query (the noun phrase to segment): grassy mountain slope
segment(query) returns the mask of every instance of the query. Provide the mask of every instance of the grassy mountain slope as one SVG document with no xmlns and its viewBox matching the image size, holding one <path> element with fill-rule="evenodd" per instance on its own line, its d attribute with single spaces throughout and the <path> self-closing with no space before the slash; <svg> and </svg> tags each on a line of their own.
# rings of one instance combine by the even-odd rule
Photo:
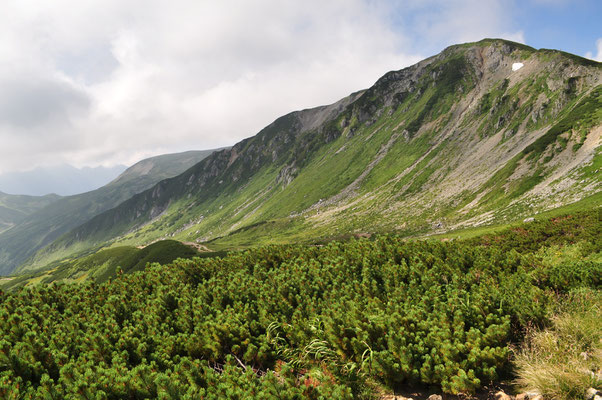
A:
<svg viewBox="0 0 602 400">
<path fill-rule="evenodd" d="M 214 250 L 280 242 L 301 241 L 350 233 L 394 231 L 408 235 L 443 232 L 449 230 L 518 219 L 582 199 L 601 190 L 602 64 L 553 50 L 537 50 L 517 43 L 491 39 L 452 47 L 407 69 L 387 73 L 369 89 L 355 93 L 333 105 L 296 112 L 283 116 L 251 138 L 214 154 L 179 176 L 164 181 L 83 224 L 38 253 L 27 265 L 33 269 L 72 252 L 100 245 L 144 244 L 163 238 L 202 242 Z M 524 64 L 515 71 L 514 63 Z"/>
<path fill-rule="evenodd" d="M 60 196 L 54 194 L 43 196 L 12 195 L 0 192 L 0 233 L 1 233 L 11 228 L 36 211 L 60 199 Z"/>
<path fill-rule="evenodd" d="M 62 282 L 79 282 L 90 280 L 100 283 L 116 276 L 119 270 L 123 273 L 131 273 L 144 269 L 148 263 L 154 263 L 167 264 L 179 258 L 187 259 L 202 256 L 195 248 L 172 240 L 158 241 L 143 248 L 138 248 L 131 246 L 123 246 L 102 250 L 88 256 L 56 262 L 43 271 L 37 271 L 31 274 L 23 274 L 14 279 L 6 279 L 2 284 L 2 289 L 9 290 L 24 286 Z"/>
<path fill-rule="evenodd" d="M 206 150 L 158 156 L 143 160 L 128 169 L 111 183 L 99 189 L 78 195 L 64 197 L 29 215 L 11 229 L 0 234 L 0 274 L 11 273 L 19 265 L 38 250 L 72 229 L 88 220 L 94 216 L 119 204 L 133 195 L 151 187 L 161 180 L 177 175 L 211 154 L 214 150 Z"/>
</svg>

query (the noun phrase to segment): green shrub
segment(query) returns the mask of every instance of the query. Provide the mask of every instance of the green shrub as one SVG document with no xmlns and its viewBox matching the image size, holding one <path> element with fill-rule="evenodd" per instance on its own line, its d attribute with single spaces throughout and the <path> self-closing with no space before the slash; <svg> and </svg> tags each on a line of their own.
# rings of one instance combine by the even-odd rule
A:
<svg viewBox="0 0 602 400">
<path fill-rule="evenodd" d="M 491 236 L 463 242 L 409 241 L 393 235 L 321 245 L 268 246 L 216 258 L 179 259 L 168 265 L 153 264 L 142 271 L 118 275 L 105 283 L 40 285 L 0 296 L 0 398 L 232 398 L 367 398 L 377 385 L 391 389 L 408 384 L 432 385 L 447 393 L 470 393 L 510 375 L 509 343 L 520 340 L 526 327 L 547 325 L 556 297 L 570 288 L 596 287 L 600 221 L 590 213 L 578 214 L 530 224 Z M 590 314 L 579 311 L 587 307 L 576 308 L 584 323 L 583 335 L 591 340 Z M 599 291 L 571 292 L 574 298 L 592 298 L 587 304 L 594 304 Z M 573 273 L 566 267 L 574 260 L 582 260 Z M 171 255 L 169 242 L 156 246 Z M 565 326 L 553 319 L 559 333 Z"/>
</svg>

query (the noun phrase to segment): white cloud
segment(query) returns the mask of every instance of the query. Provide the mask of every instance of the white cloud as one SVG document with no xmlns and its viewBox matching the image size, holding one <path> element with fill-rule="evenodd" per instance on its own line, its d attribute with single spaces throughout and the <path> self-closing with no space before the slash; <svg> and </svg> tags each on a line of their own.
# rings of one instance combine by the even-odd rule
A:
<svg viewBox="0 0 602 400">
<path fill-rule="evenodd" d="M 105 0 L 36 2 L 31 0 L 10 0 L 0 3 L 0 171 L 67 162 L 77 166 L 134 162 L 141 157 L 166 152 L 230 145 L 254 134 L 277 117 L 291 111 L 333 102 L 352 92 L 369 86 L 385 72 L 407 66 L 429 55 L 432 49 L 455 43 L 499 36 L 524 42 L 523 32 L 514 29 L 503 1 L 450 0 L 446 1 L 310 0 L 299 2 L 273 0 L 204 2 L 193 0 L 183 0 L 166 3 L 158 0 Z"/>
<path fill-rule="evenodd" d="M 411 32 L 411 37 L 420 38 L 421 45 L 432 46 L 445 46 L 453 44 L 476 41 L 486 38 L 502 38 L 524 43 L 525 39 L 523 31 L 514 27 L 513 22 L 516 9 L 514 1 L 502 0 L 450 0 L 446 1 L 434 0 L 407 0 L 403 2 L 402 22 Z"/>
<path fill-rule="evenodd" d="M 597 50 L 597 54 L 595 55 L 591 52 L 587 52 L 585 56 L 587 58 L 600 62 L 602 62 L 602 38 L 599 38 L 596 42 Z"/>
</svg>

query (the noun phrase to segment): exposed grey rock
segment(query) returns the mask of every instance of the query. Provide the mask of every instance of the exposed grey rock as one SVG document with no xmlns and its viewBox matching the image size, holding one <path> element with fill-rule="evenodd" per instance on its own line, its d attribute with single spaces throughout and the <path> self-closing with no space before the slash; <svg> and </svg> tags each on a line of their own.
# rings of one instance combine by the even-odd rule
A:
<svg viewBox="0 0 602 400">
<path fill-rule="evenodd" d="M 437 394 L 432 394 L 434 395 L 430 395 L 427 399 L 428 400 L 443 400 L 442 396 Z"/>
<path fill-rule="evenodd" d="M 508 129 L 508 130 L 504 132 L 503 136 L 504 140 L 507 140 L 516 134 L 516 131 L 512 129 Z"/>
<path fill-rule="evenodd" d="M 281 169 L 281 170 L 276 180 L 277 183 L 283 183 L 285 187 L 286 186 L 291 183 L 294 178 L 296 177 L 298 170 L 298 168 L 294 165 L 288 165 Z"/>
<path fill-rule="evenodd" d="M 601 391 L 594 388 L 588 388 L 585 394 L 585 399 L 588 400 L 598 400 L 597 397 L 599 398 L 602 397 L 602 393 Z"/>
<path fill-rule="evenodd" d="M 527 217 L 529 218 L 525 218 L 523 221 L 524 223 L 528 223 L 536 221 L 535 220 L 535 218 L 533 217 Z"/>
</svg>

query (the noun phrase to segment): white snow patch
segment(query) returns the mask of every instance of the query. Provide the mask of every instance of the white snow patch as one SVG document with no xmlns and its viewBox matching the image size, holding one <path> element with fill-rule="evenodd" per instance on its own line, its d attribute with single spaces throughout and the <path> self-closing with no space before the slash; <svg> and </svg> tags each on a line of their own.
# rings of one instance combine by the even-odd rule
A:
<svg viewBox="0 0 602 400">
<path fill-rule="evenodd" d="M 525 65 L 522 63 L 513 63 L 512 66 L 512 71 L 516 71 L 523 67 Z"/>
</svg>

